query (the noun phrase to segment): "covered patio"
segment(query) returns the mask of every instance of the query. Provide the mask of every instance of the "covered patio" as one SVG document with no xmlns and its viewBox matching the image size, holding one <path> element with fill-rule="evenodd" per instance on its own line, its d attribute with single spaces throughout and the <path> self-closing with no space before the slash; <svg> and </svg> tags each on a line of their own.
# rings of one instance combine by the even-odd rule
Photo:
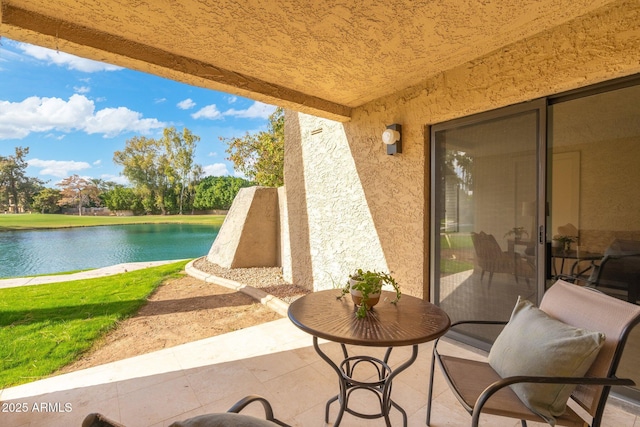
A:
<svg viewBox="0 0 640 427">
<path fill-rule="evenodd" d="M 266 324 L 120 361 L 3 390 L 0 396 L 4 408 L 26 403 L 30 410 L 25 413 L 0 413 L 1 425 L 19 427 L 58 427 L 79 426 L 88 413 L 99 412 L 130 427 L 164 427 L 176 421 L 211 412 L 224 412 L 238 400 L 248 394 L 262 394 L 272 403 L 276 417 L 291 425 L 305 427 L 324 426 L 325 402 L 336 393 L 338 386 L 335 374 L 311 347 L 311 337 L 298 329 L 286 318 Z M 422 344 L 417 361 L 394 382 L 393 398 L 408 412 L 408 426 L 425 425 L 427 389 L 431 344 Z M 435 398 L 431 425 L 436 427 L 469 425 L 470 417 L 457 402 L 437 369 L 434 387 Z M 640 427 L 640 417 L 609 399 L 603 422 L 604 427 Z M 447 352 L 461 356 L 484 359 L 482 352 L 451 341 L 444 341 Z M 497 427 L 517 427 L 520 421 L 486 415 L 481 418 L 482 424 Z M 342 426 L 384 426 L 384 420 L 362 420 L 346 414 Z M 340 350 L 338 344 L 322 342 L 322 350 L 339 357 Z M 391 360 L 395 363 L 407 357 L 410 347 L 399 347 Z M 362 408 L 370 401 L 366 393 L 361 396 L 355 393 L 353 407 Z M 244 413 L 261 415 L 260 405 L 247 408 Z M 401 423 L 399 412 L 392 410 L 391 420 L 394 425 Z M 337 408 L 334 402 L 330 417 L 331 423 L 335 419 Z M 528 423 L 533 427 L 543 427 L 544 423 Z M 35 404 L 41 411 L 33 410 Z"/>
<path fill-rule="evenodd" d="M 639 3 L 630 0 L 481 2 L 450 0 L 423 3 L 395 0 L 364 7 L 345 1 L 314 2 L 154 1 L 110 0 L 101 2 L 26 0 L 1 0 L 0 35 L 54 49 L 286 107 L 285 187 L 279 197 L 281 265 L 286 278 L 312 291 L 331 287 L 332 280 L 360 267 L 393 271 L 406 294 L 435 301 L 431 284 L 436 280 L 430 236 L 438 230 L 431 222 L 433 186 L 430 126 L 640 73 L 638 41 Z M 271 400 L 278 418 L 297 426 L 323 426 L 324 403 L 338 391 L 334 375 L 311 347 L 311 337 L 297 330 L 286 318 L 254 328 L 2 391 L 3 403 L 71 403 L 71 413 L 2 413 L 12 427 L 78 425 L 87 413 L 98 411 L 130 426 L 161 426 L 198 414 L 225 410 L 246 394 L 259 393 Z M 424 425 L 430 344 L 422 344 L 418 361 L 399 377 L 393 394 L 409 414 L 409 426 Z M 469 419 L 436 373 L 433 426 L 467 426 Z M 608 404 L 603 425 L 640 427 L 636 413 Z M 402 154 L 387 156 L 380 134 L 390 124 L 402 124 Z M 450 351 L 484 357 L 479 351 L 450 341 Z M 364 421 L 348 416 L 342 425 L 383 425 L 383 420 Z M 449 290 L 458 300 L 478 301 L 462 287 Z M 497 418 L 485 421 L 485 425 L 514 427 L 520 423 Z M 536 171 L 540 163 L 532 150 L 524 164 Z M 337 345 L 324 343 L 328 353 L 337 352 Z M 542 276 L 530 289 L 544 289 Z M 496 302 L 487 285 L 487 299 Z M 492 293 L 502 289 L 494 283 Z"/>
</svg>

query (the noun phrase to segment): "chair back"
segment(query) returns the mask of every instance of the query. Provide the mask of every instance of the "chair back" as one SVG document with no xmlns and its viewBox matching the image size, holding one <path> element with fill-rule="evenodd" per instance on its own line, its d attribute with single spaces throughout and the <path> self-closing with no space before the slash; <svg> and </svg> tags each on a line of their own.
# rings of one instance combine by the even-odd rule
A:
<svg viewBox="0 0 640 427">
<path fill-rule="evenodd" d="M 502 255 L 502 250 L 500 246 L 495 238 L 492 234 L 487 234 L 481 231 L 480 233 L 471 233 L 472 241 L 477 256 L 482 259 L 491 260 L 495 260 L 499 259 Z"/>
<path fill-rule="evenodd" d="M 589 286 L 602 287 L 622 290 L 628 292 L 628 301 L 635 303 L 638 296 L 638 287 L 640 287 L 640 241 L 626 240 L 616 239 L 606 250 L 603 258 L 600 262 L 593 270 L 588 280 Z"/>
<path fill-rule="evenodd" d="M 604 333 L 606 337 L 605 342 L 592 366 L 585 376 L 610 377 L 615 375 L 625 345 L 631 329 L 640 322 L 640 306 L 635 305 L 606 295 L 600 292 L 559 280 L 545 293 L 539 308 L 556 319 L 573 326 Z M 603 411 L 610 387 L 594 386 L 578 386 L 572 396 L 591 416 L 595 416 L 597 411 Z"/>
</svg>

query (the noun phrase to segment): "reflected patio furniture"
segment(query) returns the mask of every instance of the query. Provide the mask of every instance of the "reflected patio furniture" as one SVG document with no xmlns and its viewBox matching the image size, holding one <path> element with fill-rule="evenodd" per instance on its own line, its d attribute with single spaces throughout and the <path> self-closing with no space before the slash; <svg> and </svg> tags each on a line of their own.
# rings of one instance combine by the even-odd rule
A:
<svg viewBox="0 0 640 427">
<path fill-rule="evenodd" d="M 616 239 L 606 250 L 599 264 L 595 266 L 586 284 L 601 290 L 606 293 L 615 293 L 615 291 L 621 291 L 625 293 L 627 301 L 636 304 L 640 298 L 640 241 Z"/>
<path fill-rule="evenodd" d="M 577 280 L 585 278 L 587 273 L 597 267 L 596 261 L 602 260 L 603 254 L 599 253 L 572 250 L 566 251 L 558 247 L 552 247 L 551 250 L 550 255 L 552 259 L 560 259 L 560 267 L 558 270 L 556 263 L 552 261 L 553 274 L 553 278 L 565 280 L 573 283 Z M 568 259 L 572 263 L 568 274 L 564 274 L 565 263 Z M 589 264 L 581 267 L 580 263 L 587 260 Z"/>
<path fill-rule="evenodd" d="M 632 386 L 636 384 L 630 379 L 620 379 L 615 376 L 629 333 L 640 321 L 640 307 L 611 297 L 592 289 L 575 285 L 559 280 L 546 292 L 539 308 L 551 317 L 569 326 L 604 333 L 605 341 L 585 376 L 575 377 L 533 376 L 512 376 L 503 378 L 486 362 L 441 354 L 438 346 L 439 340 L 435 340 L 431 365 L 427 407 L 427 425 L 430 425 L 434 370 L 437 362 L 451 390 L 462 405 L 472 417 L 471 426 L 478 427 L 481 413 L 520 419 L 523 427 L 527 426 L 526 420 L 545 423 L 543 419 L 529 409 L 509 386 L 528 383 L 551 384 L 578 384 L 570 397 L 593 418 L 591 427 L 599 427 L 611 386 Z M 557 425 L 580 427 L 588 425 L 571 407 L 567 406 L 564 413 L 557 417 Z M 452 330 L 463 324 L 486 325 L 506 324 L 508 322 L 476 321 L 462 321 L 452 324 Z M 532 339 L 528 336 L 522 340 Z"/>
<path fill-rule="evenodd" d="M 518 276 L 523 277 L 527 280 L 534 275 L 535 270 L 518 252 L 503 251 L 493 235 L 482 231 L 478 233 L 472 232 L 471 236 L 476 256 L 476 262 L 482 271 L 480 279 L 482 282 L 485 272 L 489 272 L 488 286 L 491 284 L 494 273 L 506 273 L 513 274 L 518 282 Z"/>
<path fill-rule="evenodd" d="M 201 415 L 182 421 L 176 421 L 168 427 L 223 427 L 232 426 L 255 427 L 275 427 L 280 426 L 289 427 L 288 425 L 275 418 L 270 403 L 263 397 L 256 395 L 250 395 L 245 397 L 232 406 L 226 413 L 216 413 Z M 125 427 L 124 425 L 116 422 L 98 413 L 93 413 L 86 416 L 81 427 Z M 252 416 L 240 414 L 243 409 L 253 402 L 259 402 L 263 407 L 265 414 L 265 419 L 257 418 Z"/>
</svg>

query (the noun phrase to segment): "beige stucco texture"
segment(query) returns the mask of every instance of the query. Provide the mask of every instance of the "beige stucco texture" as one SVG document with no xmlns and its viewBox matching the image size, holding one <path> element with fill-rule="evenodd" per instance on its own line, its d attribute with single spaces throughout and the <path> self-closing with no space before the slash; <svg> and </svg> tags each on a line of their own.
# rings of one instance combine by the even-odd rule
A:
<svg viewBox="0 0 640 427">
<path fill-rule="evenodd" d="M 430 77 L 490 53 L 510 43 L 548 30 L 612 2 L 608 0 L 503 0 L 496 2 L 469 0 L 438 0 L 427 2 L 400 0 L 361 3 L 347 0 L 305 1 L 222 0 L 207 2 L 195 0 L 171 1 L 108 0 L 97 2 L 73 0 L 2 0 L 2 35 L 93 59 L 105 61 L 197 85 L 250 97 L 336 120 L 348 120 L 353 108 L 418 84 Z"/>
<path fill-rule="evenodd" d="M 511 44 L 482 57 L 428 78 L 421 84 L 355 108 L 350 122 L 343 124 L 289 112 L 286 117 L 285 177 L 291 233 L 291 254 L 298 264 L 293 266 L 293 275 L 319 288 L 327 287 L 331 277 L 344 278 L 352 267 L 388 268 L 398 279 L 406 293 L 427 297 L 429 293 L 429 144 L 429 125 L 471 114 L 523 102 L 610 79 L 640 72 L 640 4 L 636 1 L 620 1 L 558 27 Z M 386 156 L 380 135 L 391 122 L 403 124 L 403 153 L 392 156 Z"/>
<path fill-rule="evenodd" d="M 295 211 L 295 223 L 289 223 L 292 258 L 297 259 L 296 283 L 310 288 L 325 289 L 346 283 L 348 274 L 357 268 L 385 271 L 389 269 L 372 215 L 351 150 L 349 136 L 341 123 L 303 114 L 287 113 L 287 133 L 285 137 L 285 171 L 287 202 L 289 209 L 289 221 L 293 220 Z M 303 133 L 293 134 L 301 129 L 306 129 Z"/>
<path fill-rule="evenodd" d="M 272 267 L 279 265 L 279 223 L 278 192 L 277 188 L 259 187 L 242 188 L 236 197 L 228 214 L 207 256 L 207 260 L 226 268 Z"/>
</svg>

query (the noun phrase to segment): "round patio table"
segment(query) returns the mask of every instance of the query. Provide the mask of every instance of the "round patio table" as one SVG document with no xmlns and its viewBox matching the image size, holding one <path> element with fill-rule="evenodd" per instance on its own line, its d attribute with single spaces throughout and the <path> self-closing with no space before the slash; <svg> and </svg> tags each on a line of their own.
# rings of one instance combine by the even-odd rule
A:
<svg viewBox="0 0 640 427">
<path fill-rule="evenodd" d="M 339 299 L 342 290 L 326 290 L 308 294 L 291 303 L 288 312 L 288 317 L 297 327 L 313 336 L 313 345 L 315 350 L 334 370 L 338 375 L 340 386 L 339 394 L 329 400 L 326 405 L 325 414 L 325 422 L 329 423 L 329 410 L 332 403 L 339 400 L 340 408 L 334 426 L 339 426 L 345 411 L 357 417 L 371 419 L 385 417 L 386 426 L 390 426 L 389 411 L 393 405 L 403 416 L 403 425 L 407 427 L 407 413 L 391 397 L 392 381 L 398 374 L 406 369 L 416 360 L 418 352 L 418 344 L 434 340 L 445 334 L 450 326 L 450 319 L 444 311 L 433 304 L 415 297 L 404 295 L 396 305 L 390 303 L 395 297 L 395 293 L 383 291 L 379 303 L 362 319 L 357 318 L 355 314 L 356 309 L 349 295 Z M 380 413 L 366 414 L 350 409 L 348 403 L 350 395 L 354 390 L 365 390 L 375 393 L 380 403 Z M 346 344 L 373 347 L 388 347 L 383 359 L 365 355 L 350 356 Z M 340 343 L 344 358 L 337 364 L 319 348 L 318 338 Z M 408 360 L 393 369 L 388 364 L 393 348 L 399 346 L 412 346 L 412 353 Z M 359 380 L 355 378 L 355 371 L 360 364 L 373 366 L 379 374 L 372 380 Z"/>
</svg>

